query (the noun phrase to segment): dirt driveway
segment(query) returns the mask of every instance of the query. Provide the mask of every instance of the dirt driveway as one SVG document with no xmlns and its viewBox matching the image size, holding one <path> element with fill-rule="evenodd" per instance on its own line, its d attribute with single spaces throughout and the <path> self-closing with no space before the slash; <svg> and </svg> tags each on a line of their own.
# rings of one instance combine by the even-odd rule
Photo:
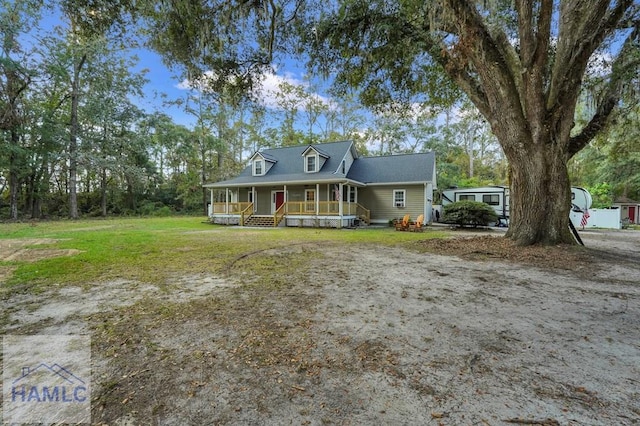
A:
<svg viewBox="0 0 640 426">
<path fill-rule="evenodd" d="M 185 276 L 164 287 L 127 281 L 97 284 L 87 289 L 69 288 L 37 296 L 15 294 L 2 302 L 6 334 L 90 333 L 92 337 L 93 423 L 114 425 L 289 424 L 401 424 L 466 425 L 477 424 L 604 425 L 640 425 L 640 232 L 588 232 L 581 233 L 589 249 L 572 256 L 560 247 L 525 262 L 510 260 L 517 249 L 493 252 L 481 239 L 462 240 L 434 249 L 427 244 L 398 249 L 363 244 L 346 254 L 338 244 L 303 244 L 287 249 L 255 253 L 234 263 L 228 277 Z M 268 283 L 249 272 L 257 257 L 273 261 Z"/>
</svg>

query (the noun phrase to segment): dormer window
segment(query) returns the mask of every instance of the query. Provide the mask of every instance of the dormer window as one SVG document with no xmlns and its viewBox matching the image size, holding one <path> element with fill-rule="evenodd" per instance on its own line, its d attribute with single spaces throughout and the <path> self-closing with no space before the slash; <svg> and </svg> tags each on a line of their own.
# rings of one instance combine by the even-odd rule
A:
<svg viewBox="0 0 640 426">
<path fill-rule="evenodd" d="M 317 156 L 313 155 L 308 155 L 306 158 L 306 170 L 304 170 L 308 173 L 313 173 L 317 171 Z"/>
<path fill-rule="evenodd" d="M 254 164 L 254 170 L 253 175 L 256 176 L 260 176 L 264 174 L 264 160 L 257 158 L 254 161 L 253 166 Z"/>
<path fill-rule="evenodd" d="M 303 165 L 305 173 L 315 173 L 320 171 L 323 167 L 326 162 L 329 158 L 328 154 L 312 146 L 308 146 L 304 151 L 302 155 L 304 161 Z"/>
</svg>

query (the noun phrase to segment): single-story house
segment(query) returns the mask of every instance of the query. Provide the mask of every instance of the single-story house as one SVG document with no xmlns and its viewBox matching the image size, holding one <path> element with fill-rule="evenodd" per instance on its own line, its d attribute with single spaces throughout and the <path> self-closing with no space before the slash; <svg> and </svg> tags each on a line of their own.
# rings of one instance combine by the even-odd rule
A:
<svg viewBox="0 0 640 426">
<path fill-rule="evenodd" d="M 245 226 L 266 226 L 347 227 L 362 224 L 385 223 L 408 214 L 414 220 L 423 213 L 426 222 L 431 222 L 433 193 L 436 186 L 435 156 L 434 152 L 371 157 L 361 157 L 352 141 L 338 142 L 267 149 L 256 152 L 249 158 L 249 163 L 239 176 L 229 180 L 205 184 L 211 191 L 211 201 L 209 209 L 210 220 L 215 223 Z"/>
<path fill-rule="evenodd" d="M 638 224 L 640 219 L 640 202 L 630 199 L 626 197 L 621 197 L 614 200 L 613 207 L 620 207 L 620 217 L 621 221 L 626 222 L 633 224 Z"/>
</svg>

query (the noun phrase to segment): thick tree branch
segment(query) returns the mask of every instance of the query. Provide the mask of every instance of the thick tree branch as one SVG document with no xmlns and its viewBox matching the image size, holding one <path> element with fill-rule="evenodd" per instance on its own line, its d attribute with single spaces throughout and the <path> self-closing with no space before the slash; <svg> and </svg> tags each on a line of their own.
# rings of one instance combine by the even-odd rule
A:
<svg viewBox="0 0 640 426">
<path fill-rule="evenodd" d="M 537 140 L 541 138 L 541 134 L 546 131 L 543 127 L 536 126 L 536 123 L 542 123 L 546 112 L 544 94 L 544 88 L 548 57 L 553 6 L 553 0 L 543 0 L 539 2 L 537 16 L 534 13 L 534 0 L 520 0 L 516 4 L 519 19 L 518 24 L 520 43 L 520 53 L 522 68 L 522 83 L 521 98 L 522 106 L 531 128 L 533 139 Z"/>
<path fill-rule="evenodd" d="M 633 0 L 619 0 L 613 8 L 607 12 L 610 0 L 600 0 L 589 9 L 580 4 L 573 4 L 573 7 L 567 6 L 561 10 L 558 49 L 552 74 L 552 78 L 547 99 L 547 110 L 553 111 L 564 108 L 565 100 L 577 91 L 582 82 L 582 77 L 593 52 L 616 27 L 623 15 L 633 4 Z"/>
<path fill-rule="evenodd" d="M 580 133 L 570 138 L 568 150 L 569 158 L 573 156 L 587 145 L 606 125 L 610 116 L 620 99 L 623 84 L 627 79 L 630 74 L 637 74 L 640 64 L 640 58 L 632 57 L 633 44 L 637 43 L 640 36 L 640 22 L 637 22 L 634 29 L 625 41 L 620 53 L 616 58 L 612 66 L 612 74 L 601 101 L 598 106 L 595 113 L 587 125 L 582 129 Z"/>
<path fill-rule="evenodd" d="M 522 123 L 526 128 L 526 121 L 522 108 L 518 83 L 521 79 L 519 63 L 514 63 L 502 51 L 510 49 L 503 46 L 506 41 L 506 35 L 497 36 L 498 40 L 489 32 L 475 6 L 467 0 L 445 0 L 445 6 L 454 16 L 459 28 L 459 40 L 454 49 L 454 60 L 463 63 L 467 62 L 471 63 L 478 74 L 478 84 L 486 95 L 488 108 L 483 111 L 480 105 L 476 105 L 487 118 L 496 118 L 495 111 L 499 110 L 508 112 L 503 118 L 512 123 Z M 496 121 L 491 123 L 495 130 Z"/>
</svg>

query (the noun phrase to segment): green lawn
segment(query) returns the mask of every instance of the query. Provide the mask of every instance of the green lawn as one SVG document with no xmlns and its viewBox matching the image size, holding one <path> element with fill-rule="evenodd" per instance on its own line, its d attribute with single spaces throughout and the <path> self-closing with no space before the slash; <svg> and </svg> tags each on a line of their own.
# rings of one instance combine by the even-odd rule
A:
<svg viewBox="0 0 640 426">
<path fill-rule="evenodd" d="M 167 218 L 146 218 L 44 222 L 16 224 L 0 224 L 0 239 L 53 239 L 54 243 L 26 246 L 32 249 L 71 249 L 80 250 L 78 254 L 30 262 L 18 260 L 12 261 L 0 261 L 0 267 L 15 269 L 5 284 L 10 288 L 28 288 L 32 291 L 38 291 L 52 285 L 93 285 L 99 282 L 117 279 L 134 280 L 162 285 L 168 278 L 187 273 L 232 274 L 245 255 L 263 250 L 312 243 L 337 243 L 341 244 L 366 243 L 392 246 L 406 244 L 422 239 L 442 237 L 443 233 L 428 229 L 423 233 L 396 232 L 391 228 L 346 230 L 299 228 L 256 229 L 219 226 L 206 223 L 204 217 L 171 217 Z M 292 262 L 304 261 L 300 259 L 287 259 Z M 254 264 L 250 267 L 261 268 L 260 264 Z"/>
</svg>

